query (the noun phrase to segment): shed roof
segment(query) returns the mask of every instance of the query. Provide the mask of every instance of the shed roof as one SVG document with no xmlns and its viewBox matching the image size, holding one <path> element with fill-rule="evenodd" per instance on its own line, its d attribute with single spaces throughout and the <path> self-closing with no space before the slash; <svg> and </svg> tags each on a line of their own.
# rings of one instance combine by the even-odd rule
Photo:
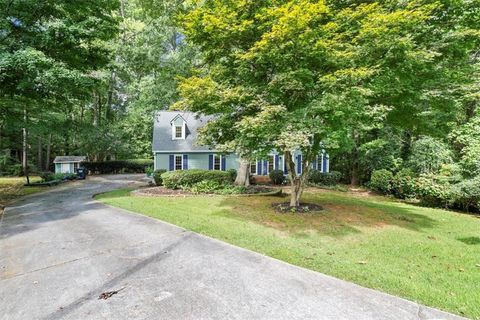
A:
<svg viewBox="0 0 480 320">
<path fill-rule="evenodd" d="M 200 152 L 204 151 L 207 152 L 211 150 L 208 146 L 204 146 L 196 144 L 197 134 L 197 130 L 206 124 L 213 117 L 200 115 L 191 112 L 175 111 L 160 111 L 155 114 L 152 148 L 153 152 Z M 179 116 L 186 122 L 186 134 L 185 139 L 172 139 L 172 135 L 171 122 Z"/>
<path fill-rule="evenodd" d="M 86 160 L 86 156 L 58 156 L 54 159 L 54 163 L 68 163 L 77 162 L 81 162 Z"/>
</svg>

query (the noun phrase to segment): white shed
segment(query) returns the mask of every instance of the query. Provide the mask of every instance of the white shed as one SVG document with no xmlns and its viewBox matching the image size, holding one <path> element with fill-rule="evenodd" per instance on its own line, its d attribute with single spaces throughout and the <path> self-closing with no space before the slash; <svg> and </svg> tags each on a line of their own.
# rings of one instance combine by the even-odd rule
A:
<svg viewBox="0 0 480 320">
<path fill-rule="evenodd" d="M 57 156 L 54 161 L 55 167 L 55 173 L 76 173 L 77 169 L 80 167 L 80 163 L 87 160 L 85 156 Z"/>
</svg>

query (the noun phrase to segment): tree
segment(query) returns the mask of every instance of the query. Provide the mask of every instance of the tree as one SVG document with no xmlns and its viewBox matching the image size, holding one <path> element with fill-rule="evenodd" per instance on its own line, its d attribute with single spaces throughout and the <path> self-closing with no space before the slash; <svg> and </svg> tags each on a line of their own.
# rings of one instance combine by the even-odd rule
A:
<svg viewBox="0 0 480 320">
<path fill-rule="evenodd" d="M 197 46 L 201 52 L 204 64 L 198 68 L 196 76 L 185 80 L 180 88 L 184 100 L 181 104 L 194 111 L 235 118 L 230 128 L 235 134 L 222 132 L 236 141 L 247 141 L 250 149 L 265 153 L 274 149 L 285 154 L 291 180 L 291 206 L 298 205 L 313 160 L 323 147 L 330 150 L 348 145 L 354 151 L 360 148 L 359 144 L 366 132 L 375 129 L 384 121 L 407 128 L 407 123 L 415 127 L 427 119 L 424 115 L 425 109 L 438 110 L 453 103 L 449 97 L 432 97 L 434 87 L 442 91 L 453 76 L 447 65 L 460 56 L 462 65 L 475 43 L 474 32 L 465 27 L 446 40 L 445 32 L 458 27 L 436 22 L 439 16 L 451 23 L 455 17 L 443 18 L 450 8 L 435 3 L 423 2 L 387 3 L 325 1 L 244 1 L 210 0 L 183 15 L 182 20 L 187 40 Z M 302 174 L 298 174 L 292 156 L 294 150 L 302 151 Z M 204 94 L 195 94 L 204 89 Z"/>
</svg>

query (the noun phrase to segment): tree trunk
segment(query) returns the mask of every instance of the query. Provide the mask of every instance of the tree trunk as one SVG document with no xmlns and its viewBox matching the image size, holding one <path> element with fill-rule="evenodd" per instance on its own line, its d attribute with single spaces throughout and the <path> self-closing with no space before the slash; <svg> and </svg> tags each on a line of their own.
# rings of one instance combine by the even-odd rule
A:
<svg viewBox="0 0 480 320">
<path fill-rule="evenodd" d="M 38 170 L 41 171 L 43 167 L 43 158 L 42 141 L 41 136 L 38 136 L 38 147 L 37 164 Z"/>
<path fill-rule="evenodd" d="M 49 171 L 50 165 L 51 150 L 51 146 L 52 134 L 50 133 L 48 137 L 47 145 L 46 156 L 45 167 L 45 171 Z"/>
<path fill-rule="evenodd" d="M 24 113 L 23 134 L 22 156 L 22 163 L 23 173 L 26 179 L 26 183 L 28 184 L 30 183 L 29 178 L 27 152 L 27 140 L 28 136 L 27 125 L 27 110 L 25 105 L 24 109 Z"/>
<path fill-rule="evenodd" d="M 352 186 L 358 186 L 359 184 L 359 151 L 360 137 L 357 131 L 355 129 L 352 134 L 354 143 L 354 146 L 352 154 L 351 183 Z"/>
<path fill-rule="evenodd" d="M 294 160 L 290 151 L 285 152 L 285 161 L 286 161 L 289 173 L 291 185 L 290 206 L 293 207 L 298 207 L 300 204 L 300 198 L 303 192 L 303 188 L 301 176 L 297 176 L 296 172 L 296 168 Z"/>
<path fill-rule="evenodd" d="M 238 172 L 237 170 L 237 175 L 234 183 L 235 185 L 248 187 L 250 184 L 250 171 L 249 169 L 250 163 L 247 159 L 241 158 L 240 157 L 239 163 L 240 161 Z"/>
</svg>

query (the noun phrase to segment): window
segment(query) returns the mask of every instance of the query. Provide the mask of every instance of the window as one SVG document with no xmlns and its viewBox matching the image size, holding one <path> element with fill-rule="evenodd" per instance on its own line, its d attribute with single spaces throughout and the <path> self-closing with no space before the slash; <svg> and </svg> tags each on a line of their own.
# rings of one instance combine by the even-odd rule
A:
<svg viewBox="0 0 480 320">
<path fill-rule="evenodd" d="M 274 155 L 270 155 L 269 157 L 268 155 L 268 173 L 272 172 L 275 168 L 274 167 L 275 157 Z"/>
<path fill-rule="evenodd" d="M 182 170 L 183 168 L 183 159 L 182 155 L 175 155 L 174 158 L 174 170 Z"/>
<path fill-rule="evenodd" d="M 79 163 L 77 162 L 75 163 L 73 163 L 73 168 L 75 173 L 76 173 L 79 166 Z"/>
<path fill-rule="evenodd" d="M 216 170 L 221 170 L 221 155 L 214 155 L 213 169 Z"/>
<path fill-rule="evenodd" d="M 176 139 L 180 139 L 183 138 L 183 126 L 175 126 L 175 137 Z"/>
<path fill-rule="evenodd" d="M 255 162 L 251 162 L 250 167 L 250 174 L 255 175 L 257 174 L 257 163 Z"/>
</svg>

